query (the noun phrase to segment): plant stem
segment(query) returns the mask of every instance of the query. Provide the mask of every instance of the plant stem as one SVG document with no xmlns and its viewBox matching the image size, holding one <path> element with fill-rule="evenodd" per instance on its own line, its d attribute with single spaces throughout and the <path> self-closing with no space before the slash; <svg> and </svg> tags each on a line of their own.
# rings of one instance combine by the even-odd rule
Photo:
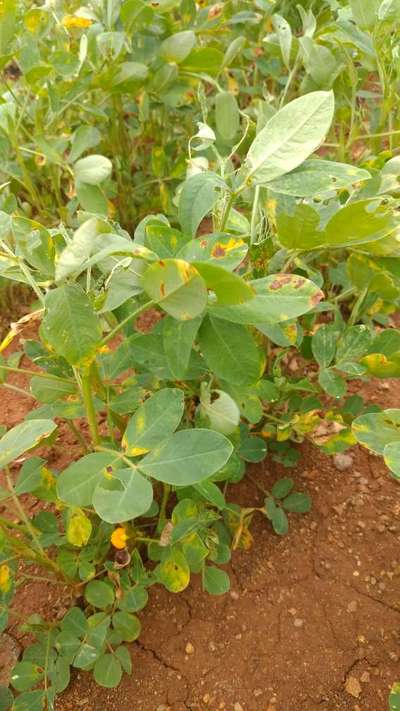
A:
<svg viewBox="0 0 400 711">
<path fill-rule="evenodd" d="M 17 511 L 31 537 L 34 544 L 40 555 L 42 563 L 47 567 L 58 573 L 60 572 L 57 565 L 49 558 L 41 544 L 34 528 L 24 510 L 15 492 L 8 467 L 6 465 L 5 470 L 5 476 L 7 484 L 12 500 Z"/>
<path fill-rule="evenodd" d="M 154 305 L 155 303 L 152 299 L 141 306 L 125 318 L 109 333 L 102 339 L 101 345 L 104 345 L 114 338 L 125 325 L 145 311 L 150 307 Z"/>
<path fill-rule="evenodd" d="M 86 412 L 86 415 L 88 422 L 93 446 L 95 447 L 100 443 L 100 439 L 98 430 L 97 417 L 92 394 L 91 380 L 89 372 L 82 373 L 82 394 Z"/>
<path fill-rule="evenodd" d="M 256 185 L 255 192 L 253 203 L 251 217 L 250 238 L 250 242 L 253 246 L 255 244 L 257 235 L 257 225 L 258 211 L 260 192 L 260 185 Z"/>
<path fill-rule="evenodd" d="M 163 530 L 166 520 L 166 510 L 171 490 L 171 486 L 169 484 L 163 483 L 163 494 L 160 509 L 159 519 L 157 527 L 157 531 L 160 532 Z"/>
<path fill-rule="evenodd" d="M 89 451 L 88 445 L 83 436 L 76 425 L 72 422 L 74 421 L 66 419 L 66 424 L 70 430 L 74 435 L 79 443 L 80 443 L 85 453 L 88 453 Z"/>
<path fill-rule="evenodd" d="M 234 202 L 236 198 L 236 193 L 232 192 L 229 197 L 229 198 L 226 202 L 222 216 L 221 221 L 220 227 L 220 231 L 223 232 L 225 229 L 229 218 L 230 212 L 233 206 Z"/>
</svg>

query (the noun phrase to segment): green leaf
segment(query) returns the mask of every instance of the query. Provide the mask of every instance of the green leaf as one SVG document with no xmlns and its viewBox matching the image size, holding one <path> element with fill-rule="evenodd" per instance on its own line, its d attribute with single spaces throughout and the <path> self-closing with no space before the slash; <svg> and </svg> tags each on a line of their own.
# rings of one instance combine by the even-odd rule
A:
<svg viewBox="0 0 400 711">
<path fill-rule="evenodd" d="M 126 646 L 121 646 L 114 650 L 115 657 L 117 657 L 123 669 L 129 676 L 132 672 L 132 663 L 129 651 Z"/>
<path fill-rule="evenodd" d="M 122 677 L 122 669 L 120 661 L 115 654 L 107 653 L 99 658 L 96 662 L 93 672 L 96 683 L 105 688 L 114 688 L 118 686 Z"/>
<path fill-rule="evenodd" d="M 96 185 L 91 185 L 77 181 L 75 186 L 77 199 L 81 207 L 88 212 L 104 217 L 107 217 L 108 213 L 108 206 L 107 199 L 102 189 Z"/>
<path fill-rule="evenodd" d="M 280 499 L 284 498 L 290 493 L 294 486 L 294 480 L 290 478 L 282 478 L 276 482 L 273 486 L 271 492 L 273 497 Z"/>
<path fill-rule="evenodd" d="M 238 104 L 236 98 L 232 93 L 225 91 L 218 93 L 215 100 L 216 124 L 217 130 L 222 139 L 228 143 L 232 143 L 240 127 L 240 117 Z"/>
<path fill-rule="evenodd" d="M 289 527 L 287 516 L 281 507 L 276 505 L 272 498 L 267 498 L 265 501 L 265 511 L 266 515 L 271 522 L 274 532 L 278 535 L 286 535 L 288 531 Z"/>
<path fill-rule="evenodd" d="M 230 587 L 230 579 L 228 574 L 224 571 L 214 566 L 206 566 L 204 570 L 203 579 L 203 587 L 210 595 L 222 595 L 229 591 Z"/>
<path fill-rule="evenodd" d="M 290 70 L 290 61 L 292 42 L 293 38 L 291 28 L 289 24 L 285 18 L 278 14 L 274 14 L 272 17 L 272 24 L 278 38 L 283 60 L 286 67 Z"/>
<path fill-rule="evenodd" d="M 251 286 L 236 274 L 228 271 L 224 268 L 208 262 L 191 262 L 203 278 L 206 283 L 208 289 L 212 290 L 216 295 L 218 303 L 222 305 L 240 304 L 248 301 L 255 297 L 255 293 Z"/>
<path fill-rule="evenodd" d="M 354 20 L 361 29 L 370 29 L 374 27 L 377 21 L 377 13 L 382 0 L 349 0 L 349 2 Z"/>
<path fill-rule="evenodd" d="M 182 552 L 173 547 L 163 558 L 161 562 L 155 570 L 155 574 L 158 581 L 170 592 L 177 593 L 182 591 L 188 586 L 190 579 L 190 569 L 186 559 Z"/>
<path fill-rule="evenodd" d="M 291 102 L 278 111 L 258 134 L 250 147 L 247 157 L 247 179 L 251 178 L 258 183 L 266 183 L 291 171 L 301 164 L 309 155 L 315 151 L 324 140 L 329 130 L 332 121 L 334 110 L 334 96 L 332 92 L 324 92 L 320 91 L 307 94 Z"/>
<path fill-rule="evenodd" d="M 20 495 L 24 493 L 29 493 L 39 488 L 42 483 L 42 477 L 41 473 L 45 460 L 39 457 L 33 457 L 24 462 L 19 473 L 17 481 L 14 487 L 16 494 Z"/>
<path fill-rule="evenodd" d="M 193 344 L 202 320 L 202 316 L 186 321 L 177 321 L 171 316 L 167 316 L 163 321 L 163 332 L 162 332 L 164 351 L 168 367 L 174 379 L 181 380 L 185 378 L 189 365 Z"/>
<path fill-rule="evenodd" d="M 241 437 L 239 449 L 237 450 L 238 454 L 243 460 L 254 463 L 258 463 L 264 459 L 267 453 L 267 447 L 264 441 L 261 437 L 245 435 Z"/>
<path fill-rule="evenodd" d="M 236 403 L 227 393 L 220 390 L 213 390 L 212 393 L 206 392 L 201 395 L 200 411 L 203 416 L 208 418 L 212 429 L 227 435 L 231 434 L 238 426 L 240 419 L 240 410 Z M 210 395 L 217 395 L 216 399 L 212 399 Z"/>
<path fill-rule="evenodd" d="M 350 203 L 338 210 L 329 221 L 326 226 L 324 239 L 316 246 L 330 246 L 343 247 L 363 244 L 381 239 L 395 231 L 396 224 L 391 206 L 378 199 L 368 199 Z"/>
<path fill-rule="evenodd" d="M 389 697 L 389 705 L 390 711 L 400 711 L 400 685 L 399 683 L 395 683 L 392 688 Z"/>
<path fill-rule="evenodd" d="M 139 463 L 140 468 L 145 474 L 163 482 L 178 486 L 187 486 L 203 481 L 219 470 L 228 460 L 233 450 L 233 446 L 227 438 L 220 434 L 206 429 L 179 430 L 167 440 L 156 448 Z"/>
<path fill-rule="evenodd" d="M 179 198 L 179 202 L 178 215 L 180 223 L 184 232 L 194 237 L 201 222 L 212 209 L 219 198 L 219 192 L 217 188 L 227 190 L 226 184 L 221 177 L 215 173 L 206 171 L 189 177 L 184 183 Z"/>
<path fill-rule="evenodd" d="M 12 705 L 14 699 L 13 695 L 9 689 L 5 687 L 1 686 L 0 687 L 0 711 L 9 711 Z"/>
<path fill-rule="evenodd" d="M 384 449 L 384 460 L 386 464 L 391 471 L 395 476 L 395 477 L 400 479 L 400 441 L 392 442 L 386 445 Z"/>
<path fill-rule="evenodd" d="M 295 492 L 290 494 L 285 498 L 283 502 L 283 506 L 287 511 L 291 512 L 302 513 L 306 513 L 310 511 L 311 507 L 311 498 L 306 494 Z"/>
<path fill-rule="evenodd" d="M 60 500 L 73 506 L 82 507 L 91 505 L 94 492 L 98 484 L 102 481 L 107 479 L 113 471 L 113 467 L 120 462 L 117 452 L 113 455 L 108 453 L 97 452 L 89 454 L 74 462 L 59 475 L 57 482 L 57 492 Z"/>
<path fill-rule="evenodd" d="M 210 313 L 222 319 L 240 324 L 251 324 L 276 323 L 296 318 L 314 308 L 324 295 L 314 282 L 297 275 L 283 274 L 276 274 L 249 282 L 255 290 L 256 294 L 254 298 L 241 305 L 221 306 L 216 304 L 209 307 Z"/>
<path fill-rule="evenodd" d="M 322 369 L 320 371 L 318 380 L 322 388 L 331 396 L 338 399 L 344 396 L 346 392 L 346 384 L 345 380 L 340 377 L 335 371 L 330 368 Z"/>
<path fill-rule="evenodd" d="M 206 73 L 212 76 L 217 75 L 221 68 L 223 60 L 223 53 L 218 49 L 209 46 L 192 50 L 192 51 L 182 64 L 184 71 L 196 73 Z"/>
<path fill-rule="evenodd" d="M 400 409 L 389 409 L 383 412 L 366 414 L 359 417 L 353 422 L 352 430 L 358 441 L 364 446 L 378 454 L 383 455 L 386 445 L 391 443 L 400 441 Z"/>
<path fill-rule="evenodd" d="M 146 605 L 148 601 L 148 595 L 147 591 L 144 587 L 140 585 L 136 585 L 136 586 L 127 590 L 123 590 L 123 594 L 121 599 L 118 602 L 120 609 L 130 612 L 136 612 L 142 610 Z"/>
<path fill-rule="evenodd" d="M 48 700 L 47 699 L 45 693 L 41 688 L 37 690 L 31 691 L 20 694 L 15 700 L 11 711 L 42 711 L 44 707 Z"/>
<path fill-rule="evenodd" d="M 38 684 L 38 683 L 43 677 L 43 669 L 39 666 L 31 662 L 22 661 L 22 662 L 17 663 L 12 672 L 11 679 L 11 685 L 18 691 L 25 691 L 31 689 Z"/>
<path fill-rule="evenodd" d="M 94 147 L 100 143 L 101 139 L 101 133 L 96 127 L 82 125 L 73 133 L 71 149 L 69 155 L 69 162 L 73 163 L 80 157 L 82 153 L 89 149 Z"/>
<path fill-rule="evenodd" d="M 336 346 L 339 334 L 337 327 L 333 324 L 322 324 L 313 336 L 311 342 L 312 353 L 318 364 L 322 368 L 327 368 L 332 362 L 335 356 L 336 350 Z"/>
<path fill-rule="evenodd" d="M 195 485 L 194 489 L 205 499 L 221 510 L 226 508 L 226 503 L 225 498 L 223 494 L 217 485 L 210 481 L 204 481 Z"/>
<path fill-rule="evenodd" d="M 9 430 L 0 440 L 0 468 L 4 467 L 24 453 L 36 447 L 56 429 L 57 425 L 50 420 L 42 419 L 24 422 Z"/>
<path fill-rule="evenodd" d="M 128 456 L 139 456 L 146 453 L 176 430 L 182 417 L 184 409 L 184 394 L 182 390 L 174 388 L 164 388 L 151 396 L 139 407 L 128 423 L 122 442 Z"/>
<path fill-rule="evenodd" d="M 100 580 L 93 580 L 88 583 L 85 589 L 85 599 L 90 605 L 103 610 L 113 605 L 115 597 L 113 588 L 111 584 Z"/>
<path fill-rule="evenodd" d="M 129 642 L 133 642 L 140 636 L 141 626 L 139 619 L 134 615 L 127 612 L 121 611 L 122 612 L 117 612 L 113 615 L 112 622 L 114 628 L 117 633 L 119 633 L 123 641 Z"/>
<path fill-rule="evenodd" d="M 52 347 L 57 354 L 63 357 L 72 365 L 78 366 L 90 362 L 93 358 L 100 343 L 102 332 L 99 319 L 95 313 L 86 294 L 77 285 L 67 284 L 59 287 L 49 292 L 46 297 L 46 312 L 40 330 L 43 340 Z"/>
<path fill-rule="evenodd" d="M 369 329 L 364 324 L 347 328 L 345 332 L 341 336 L 337 343 L 336 362 L 339 368 L 341 362 L 358 361 L 368 350 L 372 342 L 372 335 Z"/>
<path fill-rule="evenodd" d="M 204 281 L 197 270 L 187 262 L 179 259 L 165 259 L 152 264 L 145 272 L 143 278 L 143 287 L 152 300 L 159 304 L 168 313 L 177 319 L 190 320 L 200 315 L 205 309 L 207 302 L 207 289 Z"/>
<path fill-rule="evenodd" d="M 71 607 L 68 611 L 62 620 L 61 625 L 63 630 L 67 631 L 73 635 L 77 637 L 82 637 L 85 635 L 87 628 L 87 621 L 86 617 L 84 613 L 80 608 L 76 607 Z"/>
<path fill-rule="evenodd" d="M 146 513 L 149 509 L 153 500 L 153 491 L 151 483 L 138 472 L 130 468 L 116 470 L 111 480 L 104 479 L 97 484 L 93 495 L 92 504 L 99 517 L 108 523 L 115 524 L 131 520 Z"/>
<path fill-rule="evenodd" d="M 83 223 L 74 233 L 73 237 L 59 256 L 56 265 L 56 281 L 62 280 L 71 274 L 80 272 L 86 260 L 90 257 L 97 237 L 101 234 L 111 230 L 103 221 L 98 218 L 91 218 Z"/>
<path fill-rule="evenodd" d="M 219 378 L 238 385 L 245 385 L 255 383 L 262 375 L 265 365 L 265 359 L 255 340 L 246 327 L 210 317 L 206 317 L 200 329 L 198 339 L 201 351 L 205 358 L 209 367 Z"/>
<path fill-rule="evenodd" d="M 31 394 L 38 400 L 43 403 L 49 404 L 53 403 L 62 398 L 73 395 L 77 395 L 77 389 L 76 384 L 72 382 L 70 383 L 40 376 L 32 376 L 30 383 Z"/>
<path fill-rule="evenodd" d="M 345 188 L 349 187 L 361 181 L 368 180 L 372 177 L 369 172 L 351 165 L 318 159 L 309 159 L 293 171 L 268 183 L 268 188 L 274 192 L 295 197 L 313 198 Z"/>
<path fill-rule="evenodd" d="M 160 52 L 163 59 L 168 62 L 174 62 L 178 64 L 185 60 L 192 50 L 196 42 L 196 36 L 194 32 L 190 30 L 175 33 L 161 43 Z"/>
<path fill-rule="evenodd" d="M 112 164 L 109 159 L 101 155 L 94 154 L 78 160 L 74 165 L 74 176 L 76 181 L 86 184 L 97 186 L 105 180 L 110 177 L 112 170 Z"/>
</svg>

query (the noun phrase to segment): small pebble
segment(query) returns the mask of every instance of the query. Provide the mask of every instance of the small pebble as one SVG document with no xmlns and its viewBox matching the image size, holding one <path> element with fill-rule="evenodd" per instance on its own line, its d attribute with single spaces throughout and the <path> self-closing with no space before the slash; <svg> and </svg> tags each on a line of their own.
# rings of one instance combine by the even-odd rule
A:
<svg viewBox="0 0 400 711">
<path fill-rule="evenodd" d="M 257 697 L 261 696 L 263 693 L 262 689 L 255 689 L 253 692 L 254 696 Z"/>
<path fill-rule="evenodd" d="M 362 689 L 360 683 L 358 679 L 350 676 L 347 680 L 345 685 L 345 689 L 348 694 L 358 699 L 362 692 Z"/>
<path fill-rule="evenodd" d="M 243 707 L 242 706 L 239 702 L 236 702 L 234 705 L 234 711 L 244 711 Z"/>
<path fill-rule="evenodd" d="M 189 642 L 186 645 L 185 650 L 186 654 L 191 655 L 193 654 L 195 650 L 193 644 Z"/>
<path fill-rule="evenodd" d="M 234 600 L 238 600 L 239 598 L 239 593 L 236 591 L 232 590 L 230 593 L 231 598 Z"/>
<path fill-rule="evenodd" d="M 343 453 L 339 453 L 334 456 L 333 460 L 335 468 L 339 471 L 344 471 L 350 468 L 353 464 L 353 458 L 349 454 Z"/>
<path fill-rule="evenodd" d="M 304 623 L 304 620 L 299 618 L 296 618 L 294 621 L 294 626 L 298 628 L 302 627 Z"/>
<path fill-rule="evenodd" d="M 366 672 L 363 672 L 360 678 L 360 681 L 364 683 L 369 683 L 370 681 L 370 674 L 368 671 L 364 671 Z"/>
<path fill-rule="evenodd" d="M 355 601 L 351 601 L 347 607 L 347 611 L 350 612 L 356 612 L 357 608 L 357 602 Z"/>
</svg>

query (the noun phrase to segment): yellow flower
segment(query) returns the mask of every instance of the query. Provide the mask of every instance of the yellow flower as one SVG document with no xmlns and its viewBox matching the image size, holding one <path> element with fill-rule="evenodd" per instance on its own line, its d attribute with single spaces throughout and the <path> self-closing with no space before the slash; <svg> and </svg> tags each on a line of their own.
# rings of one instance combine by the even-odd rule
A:
<svg viewBox="0 0 400 711">
<path fill-rule="evenodd" d="M 68 29 L 73 28 L 87 28 L 92 24 L 92 20 L 84 17 L 73 15 L 65 15 L 62 21 L 63 26 Z"/>
<path fill-rule="evenodd" d="M 128 536 L 124 528 L 122 527 L 117 527 L 113 532 L 111 536 L 111 542 L 114 547 L 118 549 L 122 549 L 126 547 L 126 543 Z"/>
<path fill-rule="evenodd" d="M 11 586 L 11 582 L 10 569 L 8 565 L 4 564 L 0 566 L 0 592 L 6 593 L 10 590 Z"/>
</svg>

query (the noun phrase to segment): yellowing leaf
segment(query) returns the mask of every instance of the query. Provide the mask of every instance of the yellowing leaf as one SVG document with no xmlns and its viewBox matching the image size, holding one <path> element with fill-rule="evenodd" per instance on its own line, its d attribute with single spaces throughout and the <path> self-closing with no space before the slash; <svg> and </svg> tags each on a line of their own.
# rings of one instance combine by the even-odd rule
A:
<svg viewBox="0 0 400 711">
<path fill-rule="evenodd" d="M 77 547 L 82 547 L 87 544 L 92 532 L 92 525 L 90 520 L 82 511 L 78 511 L 70 516 L 67 526 L 66 535 L 68 542 Z"/>
<path fill-rule="evenodd" d="M 62 21 L 63 26 L 68 29 L 75 28 L 87 28 L 92 24 L 92 20 L 84 17 L 73 15 L 65 15 Z"/>
<path fill-rule="evenodd" d="M 184 555 L 178 551 L 174 550 L 158 565 L 157 569 L 158 579 L 166 588 L 170 592 L 178 593 L 182 591 L 188 586 L 190 579 L 190 571 L 189 566 Z"/>
<path fill-rule="evenodd" d="M 9 566 L 5 564 L 0 566 L 0 592 L 5 593 L 9 592 L 11 585 L 11 575 Z"/>
</svg>

